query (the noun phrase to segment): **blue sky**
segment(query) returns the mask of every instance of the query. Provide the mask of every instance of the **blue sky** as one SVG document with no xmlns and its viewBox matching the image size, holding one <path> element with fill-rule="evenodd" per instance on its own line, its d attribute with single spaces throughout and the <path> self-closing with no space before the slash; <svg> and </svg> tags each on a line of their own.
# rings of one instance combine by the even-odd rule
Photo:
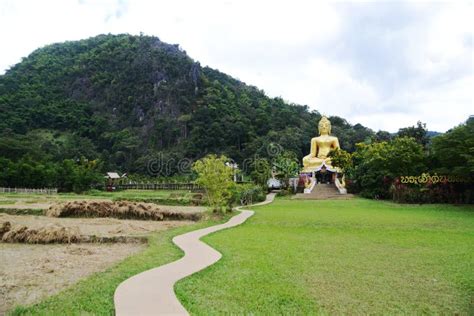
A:
<svg viewBox="0 0 474 316">
<path fill-rule="evenodd" d="M 429 129 L 443 132 L 465 121 L 469 115 L 474 114 L 473 29 L 473 1 L 423 2 L 378 1 L 374 2 L 293 1 L 224 1 L 210 0 L 192 1 L 58 0 L 54 1 L 0 0 L 0 37 L 3 47 L 0 51 L 0 73 L 39 47 L 56 42 L 86 38 L 102 33 L 123 33 L 155 35 L 165 42 L 179 44 L 194 59 L 262 89 L 270 96 L 280 96 L 289 102 L 304 104 L 327 115 L 339 115 L 354 123 L 361 123 L 375 130 L 396 131 L 399 127 L 415 125 L 418 120 L 426 122 Z"/>
</svg>

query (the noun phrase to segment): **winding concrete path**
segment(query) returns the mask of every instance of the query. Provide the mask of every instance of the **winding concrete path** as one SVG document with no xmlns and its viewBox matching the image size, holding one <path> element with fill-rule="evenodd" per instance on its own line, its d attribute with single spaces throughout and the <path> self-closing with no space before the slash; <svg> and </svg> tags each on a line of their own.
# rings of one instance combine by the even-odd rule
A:
<svg viewBox="0 0 474 316">
<path fill-rule="evenodd" d="M 219 252 L 200 240 L 201 237 L 220 230 L 236 226 L 242 223 L 255 212 L 239 208 L 240 213 L 232 218 L 226 223 L 205 228 L 183 234 L 173 238 L 173 242 L 184 251 L 185 255 L 181 259 L 159 267 L 138 274 L 126 280 L 119 285 L 114 294 L 115 311 L 117 316 L 130 315 L 188 315 L 188 313 L 178 300 L 174 292 L 174 284 L 179 280 L 203 269 L 218 261 L 223 256 Z M 274 200 L 275 193 L 268 194 L 265 201 L 253 205 L 261 205 L 270 203 Z"/>
</svg>

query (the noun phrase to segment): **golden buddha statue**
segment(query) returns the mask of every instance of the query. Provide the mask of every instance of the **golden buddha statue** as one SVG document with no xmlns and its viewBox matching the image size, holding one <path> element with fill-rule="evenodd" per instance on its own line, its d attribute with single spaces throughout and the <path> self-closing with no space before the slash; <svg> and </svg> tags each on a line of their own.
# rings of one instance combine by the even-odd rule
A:
<svg viewBox="0 0 474 316">
<path fill-rule="evenodd" d="M 310 153 L 303 158 L 303 172 L 311 172 L 319 170 L 322 166 L 324 164 L 326 168 L 332 171 L 336 171 L 336 168 L 332 167 L 331 160 L 328 156 L 331 151 L 335 149 L 340 148 L 338 138 L 330 135 L 331 131 L 331 124 L 327 117 L 323 116 L 319 122 L 318 126 L 319 134 L 320 136 L 312 138 L 311 142 Z"/>
</svg>

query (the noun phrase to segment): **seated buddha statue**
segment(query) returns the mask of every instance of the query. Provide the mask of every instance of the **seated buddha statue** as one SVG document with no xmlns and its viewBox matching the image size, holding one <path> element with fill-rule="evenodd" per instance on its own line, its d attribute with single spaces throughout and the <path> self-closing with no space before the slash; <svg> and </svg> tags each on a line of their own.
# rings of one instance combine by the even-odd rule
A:
<svg viewBox="0 0 474 316">
<path fill-rule="evenodd" d="M 340 148 L 338 138 L 330 135 L 331 131 L 331 124 L 327 117 L 323 116 L 319 122 L 318 126 L 319 134 L 320 136 L 312 138 L 311 142 L 310 153 L 303 158 L 303 172 L 310 172 L 314 171 L 324 163 L 328 167 L 332 169 L 331 160 L 328 156 L 331 151 L 335 149 Z"/>
</svg>

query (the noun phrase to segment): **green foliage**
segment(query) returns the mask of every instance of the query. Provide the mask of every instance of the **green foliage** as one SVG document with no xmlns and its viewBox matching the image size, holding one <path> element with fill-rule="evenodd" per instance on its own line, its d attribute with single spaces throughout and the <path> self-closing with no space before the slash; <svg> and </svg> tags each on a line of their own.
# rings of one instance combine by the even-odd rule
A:
<svg viewBox="0 0 474 316">
<path fill-rule="evenodd" d="M 246 205 L 264 201 L 266 197 L 266 192 L 262 186 L 249 183 L 243 184 L 236 184 L 232 189 L 232 197 L 230 201 L 233 205 Z"/>
<path fill-rule="evenodd" d="M 466 123 L 454 128 L 442 135 L 437 136 L 432 139 L 432 154 L 433 166 L 438 173 L 465 176 L 474 175 L 474 118 L 470 118 Z"/>
<path fill-rule="evenodd" d="M 470 204 L 474 203 L 474 190 L 471 183 L 442 183 L 444 182 L 433 184 L 434 183 L 418 184 L 406 184 L 400 183 L 397 178 L 394 183 L 390 188 L 393 200 L 400 203 L 442 203 L 465 204 Z"/>
<path fill-rule="evenodd" d="M 378 131 L 373 138 L 373 139 L 375 142 L 390 141 L 392 139 L 392 135 L 389 132 L 385 131 Z"/>
<path fill-rule="evenodd" d="M 270 164 L 267 159 L 263 158 L 257 158 L 252 161 L 251 168 L 251 172 L 250 174 L 253 180 L 259 185 L 266 188 L 268 179 L 271 177 L 271 168 Z"/>
<path fill-rule="evenodd" d="M 299 167 L 298 161 L 294 153 L 286 151 L 288 152 L 284 152 L 275 158 L 273 162 L 273 167 L 276 174 L 276 178 L 280 179 L 283 184 L 285 188 L 289 186 L 289 178 L 297 176 L 300 170 L 300 165 Z"/>
<path fill-rule="evenodd" d="M 100 170 L 100 162 L 96 160 L 88 161 L 82 158 L 77 161 L 66 159 L 59 163 L 50 162 L 40 163 L 27 156 L 16 162 L 0 157 L 0 164 L 2 167 L 0 174 L 0 186 L 34 188 L 54 187 L 63 192 L 69 192 L 73 191 L 77 193 L 89 190 L 93 184 L 104 182 L 103 175 L 97 170 Z"/>
<path fill-rule="evenodd" d="M 408 203 L 474 203 L 474 179 L 472 175 L 474 174 L 474 119 L 470 118 L 466 123 L 454 128 L 443 135 L 435 136 L 432 140 L 429 157 L 430 174 L 437 174 L 453 178 L 462 178 L 466 180 L 462 182 L 454 182 L 442 181 L 435 183 L 428 181 L 425 183 L 408 184 L 397 181 L 392 185 L 391 190 L 394 200 L 399 202 Z M 418 174 L 411 174 L 415 176 Z"/>
<path fill-rule="evenodd" d="M 404 137 L 398 137 L 389 142 L 383 142 L 368 144 L 358 144 L 356 152 L 353 155 L 353 161 L 354 167 L 349 169 L 349 174 L 352 181 L 352 189 L 359 193 L 363 196 L 371 198 L 388 198 L 390 187 L 394 179 L 401 176 L 416 174 L 426 171 L 426 158 L 424 154 L 423 147 L 412 138 Z"/>
<path fill-rule="evenodd" d="M 428 145 L 429 141 L 428 132 L 426 128 L 426 123 L 422 123 L 421 121 L 417 121 L 417 127 L 413 126 L 399 129 L 398 133 L 397 134 L 398 137 L 411 137 L 415 139 L 417 143 L 421 144 L 424 148 Z"/>
<path fill-rule="evenodd" d="M 214 211 L 221 212 L 225 206 L 228 206 L 232 196 L 232 188 L 235 184 L 232 179 L 233 175 L 233 169 L 225 164 L 230 160 L 224 156 L 209 155 L 193 163 L 193 169 L 198 175 L 198 176 L 195 182 L 205 188 L 208 202 Z"/>
<path fill-rule="evenodd" d="M 64 160 L 59 173 L 58 186 L 62 191 L 80 193 L 89 190 L 92 184 L 100 183 L 104 181 L 103 175 L 96 171 L 101 168 L 98 160 L 88 161 L 82 158 L 78 161 Z"/>
<path fill-rule="evenodd" d="M 352 160 L 352 154 L 349 153 L 341 149 L 338 149 L 334 150 L 329 153 L 329 157 L 331 158 L 331 162 L 334 167 L 337 167 L 342 169 L 343 170 L 349 170 L 353 167 Z"/>
</svg>

